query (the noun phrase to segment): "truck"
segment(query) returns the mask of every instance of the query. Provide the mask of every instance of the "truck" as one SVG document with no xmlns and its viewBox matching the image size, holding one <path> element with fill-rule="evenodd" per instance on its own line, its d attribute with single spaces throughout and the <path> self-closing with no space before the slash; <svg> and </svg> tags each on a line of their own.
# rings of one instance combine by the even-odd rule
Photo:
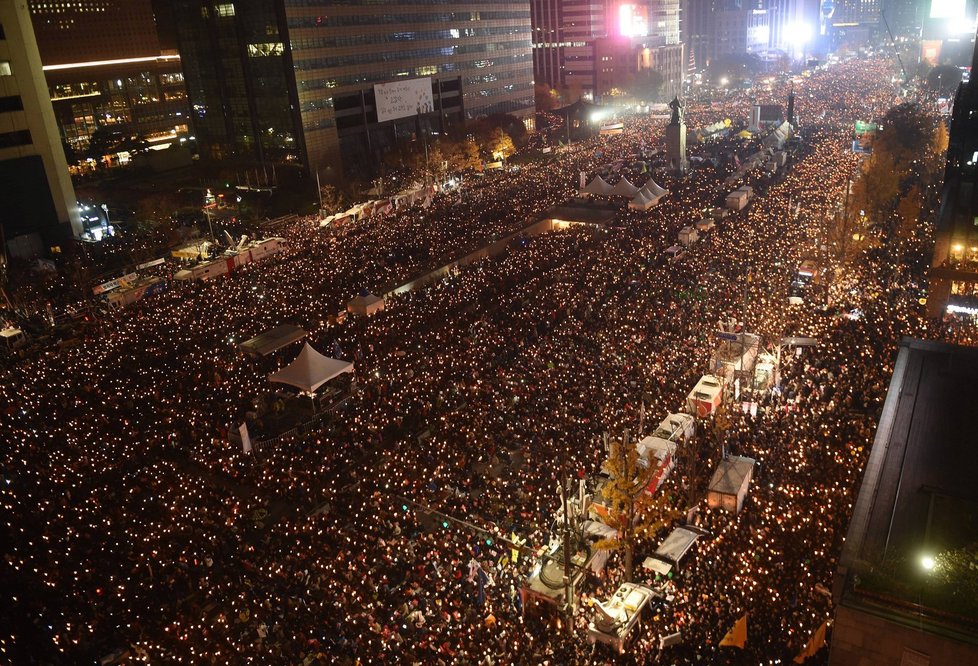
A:
<svg viewBox="0 0 978 666">
<path fill-rule="evenodd" d="M 702 418 L 708 416 L 716 411 L 722 403 L 725 380 L 718 376 L 708 374 L 702 376 L 687 397 L 687 408 L 690 413 Z"/>
</svg>

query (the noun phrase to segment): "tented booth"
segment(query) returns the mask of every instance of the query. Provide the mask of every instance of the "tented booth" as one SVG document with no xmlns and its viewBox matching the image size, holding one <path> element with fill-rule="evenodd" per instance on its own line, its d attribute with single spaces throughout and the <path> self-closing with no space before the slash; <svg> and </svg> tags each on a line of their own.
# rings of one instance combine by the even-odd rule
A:
<svg viewBox="0 0 978 666">
<path fill-rule="evenodd" d="M 710 508 L 719 508 L 732 513 L 739 513 L 743 505 L 752 477 L 755 460 L 741 456 L 729 456 L 720 462 L 712 477 L 708 489 L 707 499 Z"/>
<path fill-rule="evenodd" d="M 693 244 L 699 240 L 699 235 L 695 228 L 691 226 L 686 226 L 681 229 L 678 237 L 679 243 L 687 247 Z"/>
<path fill-rule="evenodd" d="M 306 343 L 297 358 L 287 366 L 269 376 L 269 381 L 290 385 L 307 394 L 313 394 L 326 383 L 344 373 L 353 373 L 354 369 L 353 363 L 324 356 Z"/>
<path fill-rule="evenodd" d="M 594 176 L 596 177 L 581 190 L 581 194 L 588 194 L 594 196 L 610 196 L 614 188 L 609 184 L 600 176 Z"/>
<path fill-rule="evenodd" d="M 667 575 L 673 568 L 678 566 L 683 559 L 690 551 L 701 534 L 693 529 L 686 527 L 680 527 L 673 530 L 658 547 L 653 555 L 643 562 L 643 568 L 650 570 L 661 575 Z"/>
<path fill-rule="evenodd" d="M 347 306 L 348 312 L 355 315 L 368 316 L 384 310 L 385 306 L 385 298 L 369 293 L 359 295 L 350 301 Z"/>
<path fill-rule="evenodd" d="M 639 191 L 634 198 L 632 198 L 628 205 L 629 209 L 641 211 L 646 211 L 653 207 L 657 204 L 658 200 L 657 198 L 649 198 L 644 192 Z"/>
<path fill-rule="evenodd" d="M 290 324 L 284 324 L 263 332 L 257 336 L 240 344 L 239 348 L 246 353 L 258 356 L 266 356 L 284 347 L 305 337 L 307 332 L 303 328 Z"/>
<path fill-rule="evenodd" d="M 612 189 L 611 194 L 613 196 L 619 196 L 629 198 L 633 197 L 640 189 L 627 180 L 629 179 L 623 177 Z"/>
</svg>

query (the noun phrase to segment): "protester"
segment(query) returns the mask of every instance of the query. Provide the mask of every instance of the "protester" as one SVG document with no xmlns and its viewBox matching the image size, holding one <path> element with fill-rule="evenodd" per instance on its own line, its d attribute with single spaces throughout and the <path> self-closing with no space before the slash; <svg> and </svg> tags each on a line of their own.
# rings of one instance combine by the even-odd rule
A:
<svg viewBox="0 0 978 666">
<path fill-rule="evenodd" d="M 515 172 L 489 176 L 419 205 L 326 230 L 303 218 L 284 231 L 290 250 L 213 282 L 181 284 L 109 317 L 79 345 L 9 364 L 0 375 L 0 441 L 7 442 L 3 473 L 6 603 L 2 650 L 9 659 L 81 663 L 123 647 L 146 663 L 370 663 L 374 664 L 783 663 L 796 655 L 833 609 L 818 587 L 830 583 L 901 335 L 933 335 L 971 341 L 971 330 L 956 324 L 941 330 L 921 318 L 919 277 L 905 271 L 900 289 L 891 288 L 896 267 L 864 259 L 841 269 L 830 291 L 840 314 L 827 314 L 814 303 L 788 309 L 787 288 L 800 259 L 817 249 L 859 158 L 850 152 L 851 120 L 879 117 L 896 99 L 885 62 L 858 60 L 816 73 L 795 88 L 804 141 L 786 174 L 744 176 L 760 195 L 747 210 L 721 220 L 680 262 L 666 263 L 661 255 L 682 228 L 722 202 L 730 169 L 718 156 L 757 151 L 757 143 L 729 137 L 690 150 L 703 160 L 682 180 L 637 157 L 664 143 L 663 120 L 630 117 L 623 136 L 594 138 Z M 760 463 L 746 506 L 736 517 L 706 508 L 704 470 L 713 469 L 722 454 L 706 423 L 662 489 L 681 510 L 691 495 L 702 525 L 711 532 L 668 585 L 674 593 L 622 658 L 586 643 L 586 602 L 569 634 L 558 615 L 524 607 L 518 592 L 559 510 L 555 484 L 563 471 L 589 478 L 601 464 L 603 434 L 638 428 L 642 404 L 649 419 L 685 408 L 685 396 L 707 367 L 719 321 L 732 318 L 772 339 L 787 331 L 819 339 L 816 348 L 782 354 L 779 385 L 755 393 L 756 415 L 733 410 L 725 446 Z M 659 181 L 670 193 L 650 212 L 622 210 L 601 234 L 584 227 L 515 239 L 503 254 L 460 267 L 424 288 L 389 295 L 384 311 L 368 319 L 335 317 L 361 289 L 381 293 L 525 226 L 529 217 L 575 193 L 579 173 L 603 171 Z M 315 348 L 355 362 L 356 384 L 350 399 L 312 432 L 261 444 L 263 420 L 275 409 L 266 375 L 293 358 L 294 346 L 259 361 L 240 354 L 238 343 L 282 322 L 302 325 Z M 698 127 L 726 117 L 745 123 L 755 99 L 741 91 L 715 103 L 689 102 L 686 122 Z M 599 599 L 611 594 L 622 577 L 616 557 L 581 590 Z M 717 643 L 744 612 L 749 614 L 748 658 Z M 248 416 L 257 434 L 251 454 L 228 442 L 228 432 Z M 660 653 L 656 637 L 682 631 L 682 644 Z M 787 82 L 771 91 L 773 101 L 786 97 Z M 638 579 L 661 584 L 642 569 Z"/>
</svg>

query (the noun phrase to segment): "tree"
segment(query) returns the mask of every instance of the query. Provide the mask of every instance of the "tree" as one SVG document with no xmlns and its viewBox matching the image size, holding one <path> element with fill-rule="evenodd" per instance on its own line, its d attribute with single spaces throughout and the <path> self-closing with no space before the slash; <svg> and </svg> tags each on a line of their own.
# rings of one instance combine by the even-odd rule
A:
<svg viewBox="0 0 978 666">
<path fill-rule="evenodd" d="M 931 153 L 936 159 L 941 160 L 945 157 L 949 144 L 949 135 L 947 127 L 943 121 L 939 121 L 936 125 L 931 143 Z"/>
<path fill-rule="evenodd" d="M 343 194 L 336 186 L 327 183 L 320 188 L 320 195 L 322 203 L 322 207 L 326 212 L 330 214 L 338 212 L 343 208 L 346 202 Z"/>
<path fill-rule="evenodd" d="M 467 138 L 451 142 L 446 145 L 444 153 L 449 163 L 451 169 L 455 171 L 463 171 L 469 169 L 480 169 L 482 164 L 478 147 L 474 141 Z"/>
<path fill-rule="evenodd" d="M 878 223 L 887 217 L 892 210 L 892 206 L 899 193 L 901 171 L 892 152 L 885 149 L 877 151 L 878 142 L 871 157 L 863 164 L 861 176 L 854 183 L 849 214 L 853 220 L 859 220 L 864 212 L 874 223 Z"/>
<path fill-rule="evenodd" d="M 153 228 L 168 224 L 179 207 L 179 202 L 173 195 L 157 193 L 140 199 L 136 207 L 136 219 L 141 222 L 149 222 Z"/>
<path fill-rule="evenodd" d="M 933 135 L 933 122 L 928 113 L 917 102 L 907 102 L 891 108 L 884 117 L 881 130 L 873 145 L 874 156 L 880 153 L 886 153 L 892 158 L 896 170 L 904 172 L 908 164 L 928 151 Z"/>
<path fill-rule="evenodd" d="M 618 532 L 617 538 L 600 540 L 596 545 L 600 549 L 624 551 L 625 582 L 631 582 L 633 577 L 635 543 L 639 539 L 653 536 L 676 517 L 676 513 L 669 505 L 663 493 L 652 495 L 646 490 L 658 472 L 655 464 L 642 464 L 635 442 L 626 434 L 623 440 L 610 442 L 610 452 L 604 467 L 610 477 L 602 491 L 608 503 L 608 515 L 607 524 Z"/>
<path fill-rule="evenodd" d="M 918 185 L 914 185 L 900 200 L 897 206 L 897 217 L 895 233 L 896 239 L 902 241 L 909 240 L 917 227 L 922 210 L 923 202 L 922 194 Z"/>
<path fill-rule="evenodd" d="M 487 151 L 492 154 L 494 159 L 502 158 L 503 159 L 510 157 L 516 151 L 512 138 L 503 129 L 496 127 L 490 133 L 484 146 Z"/>
<path fill-rule="evenodd" d="M 555 108 L 559 105 L 559 95 L 555 90 L 545 83 L 536 83 L 534 87 L 535 105 L 538 112 L 551 110 Z"/>
<path fill-rule="evenodd" d="M 927 86 L 938 95 L 944 97 L 953 97 L 954 94 L 962 80 L 962 71 L 955 67 L 948 65 L 940 65 L 930 70 L 926 75 L 926 82 Z"/>
<path fill-rule="evenodd" d="M 580 100 L 583 96 L 583 87 L 581 83 L 575 81 L 570 83 L 564 84 L 559 87 L 559 93 L 561 101 L 565 105 L 571 104 Z"/>
<path fill-rule="evenodd" d="M 653 102 L 658 100 L 665 82 L 663 74 L 658 70 L 654 69 L 650 69 L 631 75 L 625 87 L 632 96 L 640 100 L 647 102 Z"/>
</svg>

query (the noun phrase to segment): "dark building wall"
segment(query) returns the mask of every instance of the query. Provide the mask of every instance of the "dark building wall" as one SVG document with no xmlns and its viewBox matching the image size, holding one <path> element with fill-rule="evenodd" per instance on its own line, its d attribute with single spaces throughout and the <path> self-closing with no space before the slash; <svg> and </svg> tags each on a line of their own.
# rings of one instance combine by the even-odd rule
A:
<svg viewBox="0 0 978 666">
<path fill-rule="evenodd" d="M 58 2 L 50 0 L 30 0 L 29 5 L 39 50 L 45 65 L 152 56 L 160 55 L 160 47 L 151 0 L 73 0 L 69 2 Z"/>
<path fill-rule="evenodd" d="M 275 2 L 249 3 L 238 8 L 230 3 L 216 4 L 199 0 L 174 0 L 170 7 L 176 18 L 176 32 L 197 143 L 203 157 L 215 160 L 236 160 L 246 162 L 300 162 L 301 144 L 294 111 L 296 106 L 291 91 L 294 87 L 285 50 L 286 36 L 280 23 L 281 14 Z"/>
<path fill-rule="evenodd" d="M 52 233 L 62 233 L 63 229 L 59 222 L 42 160 L 38 154 L 18 158 L 0 160 L 0 183 L 4 183 L 0 190 L 0 221 L 6 238 L 11 239 L 22 234 L 39 232 L 46 236 Z"/>
</svg>

